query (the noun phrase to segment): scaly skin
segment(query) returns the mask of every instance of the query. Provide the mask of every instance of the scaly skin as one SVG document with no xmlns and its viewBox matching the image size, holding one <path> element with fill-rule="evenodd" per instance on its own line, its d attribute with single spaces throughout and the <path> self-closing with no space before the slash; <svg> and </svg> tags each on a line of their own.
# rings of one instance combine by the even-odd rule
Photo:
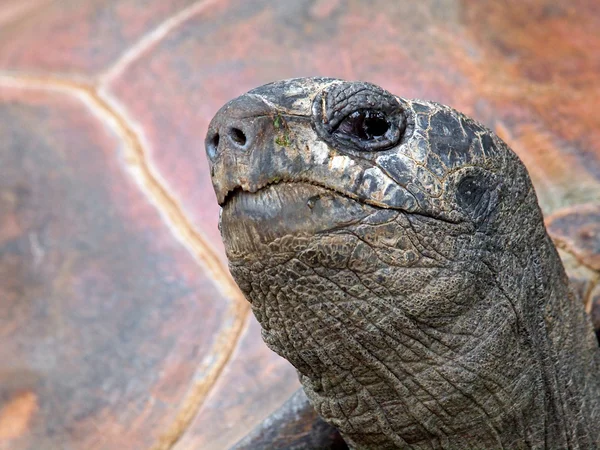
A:
<svg viewBox="0 0 600 450">
<path fill-rule="evenodd" d="M 339 430 L 352 448 L 600 448 L 600 355 L 592 328 L 579 300 L 575 299 L 556 251 L 544 228 L 542 215 L 527 171 L 517 157 L 493 132 L 451 108 L 430 102 L 400 99 L 371 84 L 327 79 L 296 79 L 265 85 L 225 105 L 213 119 L 206 140 L 216 195 L 223 208 L 221 225 L 232 274 L 246 295 L 263 329 L 265 343 L 297 368 L 305 392 L 320 415 Z"/>
</svg>

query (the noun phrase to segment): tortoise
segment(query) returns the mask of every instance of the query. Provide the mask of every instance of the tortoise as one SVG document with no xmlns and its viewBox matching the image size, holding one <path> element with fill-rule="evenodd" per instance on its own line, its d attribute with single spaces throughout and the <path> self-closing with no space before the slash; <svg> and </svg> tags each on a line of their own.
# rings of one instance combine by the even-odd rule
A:
<svg viewBox="0 0 600 450">
<path fill-rule="evenodd" d="M 5 0 L 0 7 L 0 286 L 2 346 L 0 352 L 0 449 L 228 448 L 242 438 L 300 388 L 294 368 L 262 344 L 260 328 L 229 275 L 218 229 L 218 210 L 202 143 L 212 116 L 227 100 L 272 80 L 318 75 L 367 80 L 408 98 L 427 98 L 455 107 L 488 126 L 518 154 L 530 172 L 551 235 L 590 308 L 597 296 L 598 253 L 594 225 L 595 205 L 600 199 L 600 123 L 595 111 L 600 90 L 596 52 L 600 22 L 595 1 L 581 0 L 563 5 L 547 0 L 497 2 L 445 0 L 413 2 L 213 0 L 85 0 L 69 2 Z"/>
<path fill-rule="evenodd" d="M 294 365 L 310 403 L 326 422 L 338 429 L 351 448 L 600 448 L 600 348 L 583 300 L 570 285 L 558 253 L 547 232 L 528 171 L 513 151 L 489 129 L 453 109 L 435 102 L 402 99 L 370 83 L 321 78 L 298 78 L 265 84 L 225 104 L 212 120 L 205 140 L 216 199 L 222 208 L 221 229 L 232 275 L 251 304 L 267 345 Z"/>
</svg>

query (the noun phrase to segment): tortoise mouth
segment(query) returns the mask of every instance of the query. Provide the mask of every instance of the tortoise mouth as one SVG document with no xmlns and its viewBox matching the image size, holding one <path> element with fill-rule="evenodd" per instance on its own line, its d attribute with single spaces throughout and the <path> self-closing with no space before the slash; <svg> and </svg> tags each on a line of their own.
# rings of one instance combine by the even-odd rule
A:
<svg viewBox="0 0 600 450">
<path fill-rule="evenodd" d="M 249 190 L 239 186 L 227 192 L 220 206 L 224 209 L 230 201 L 231 202 L 234 197 L 241 196 L 256 195 L 260 196 L 265 191 L 267 196 L 270 189 L 281 189 L 284 191 L 292 186 L 296 187 L 305 186 L 312 186 L 329 192 L 333 195 L 340 195 L 356 201 L 362 201 L 357 195 L 350 193 L 341 191 L 327 185 L 312 180 L 296 179 L 292 180 L 282 179 L 276 179 L 260 187 Z"/>
<path fill-rule="evenodd" d="M 380 209 L 326 187 L 306 182 L 291 182 L 281 181 L 266 186 L 254 192 L 243 191 L 240 187 L 230 193 L 223 205 L 221 220 L 221 231 L 227 252 L 230 257 L 264 252 L 263 246 L 286 236 L 308 236 L 357 223 L 367 216 L 376 212 Z"/>
</svg>

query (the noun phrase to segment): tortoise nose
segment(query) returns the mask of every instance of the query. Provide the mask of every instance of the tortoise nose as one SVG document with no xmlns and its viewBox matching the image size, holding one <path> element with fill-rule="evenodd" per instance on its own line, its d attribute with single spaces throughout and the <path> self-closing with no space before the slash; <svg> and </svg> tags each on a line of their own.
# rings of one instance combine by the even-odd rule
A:
<svg viewBox="0 0 600 450">
<path fill-rule="evenodd" d="M 237 158 L 247 154 L 259 138 L 264 134 L 266 121 L 260 119 L 273 114 L 271 108 L 257 96 L 251 95 L 244 95 L 231 101 L 219 110 L 211 122 L 206 138 L 205 143 L 208 158 L 213 164 L 221 154 L 228 153 Z"/>
<path fill-rule="evenodd" d="M 206 145 L 207 154 L 211 160 L 214 160 L 220 149 L 225 145 L 232 150 L 239 151 L 244 151 L 249 147 L 256 134 L 253 130 L 248 131 L 248 127 L 245 123 L 239 123 L 227 124 L 228 126 L 221 127 L 207 134 Z M 227 144 L 222 143 L 222 139 L 227 139 Z"/>
</svg>

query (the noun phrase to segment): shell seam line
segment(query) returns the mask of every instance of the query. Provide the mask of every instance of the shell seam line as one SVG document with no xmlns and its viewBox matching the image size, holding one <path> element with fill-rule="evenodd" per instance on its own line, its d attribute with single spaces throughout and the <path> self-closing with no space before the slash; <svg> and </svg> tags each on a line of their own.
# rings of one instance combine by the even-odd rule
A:
<svg viewBox="0 0 600 450">
<path fill-rule="evenodd" d="M 97 77 L 104 83 L 107 83 L 128 67 L 142 55 L 147 50 L 166 36 L 174 29 L 191 18 L 205 10 L 206 7 L 210 6 L 217 0 L 199 0 L 186 7 L 165 20 L 148 32 L 140 37 L 131 47 L 121 54 L 119 58 L 105 71 Z"/>
<path fill-rule="evenodd" d="M 213 369 L 202 376 L 194 376 L 201 381 L 194 381 L 181 402 L 172 424 L 158 437 L 158 442 L 151 447 L 152 450 L 167 450 L 172 448 L 186 431 L 208 396 L 231 357 L 240 339 L 249 315 L 249 305 L 229 275 L 221 265 L 218 258 L 205 239 L 192 225 L 181 207 L 159 180 L 148 159 L 142 144 L 142 139 L 128 123 L 129 116 L 116 105 L 116 101 L 106 94 L 102 94 L 96 85 L 53 77 L 46 77 L 0 73 L 0 86 L 26 90 L 43 90 L 69 94 L 80 99 L 91 112 L 100 118 L 108 119 L 108 127 L 112 129 L 123 143 L 125 151 L 125 164 L 131 175 L 137 169 L 141 179 L 139 183 L 143 194 L 163 218 L 169 228 L 179 235 L 178 239 L 200 265 L 205 267 L 222 294 L 232 302 L 227 315 L 233 318 L 229 326 L 219 333 L 210 353 L 223 355 L 213 363 Z M 203 365 L 195 373 L 202 373 Z"/>
<path fill-rule="evenodd" d="M 575 253 L 570 249 L 566 243 L 559 238 L 553 237 L 551 236 L 552 241 L 557 248 L 574 258 L 577 263 L 582 267 L 591 272 L 593 276 L 590 281 L 590 284 L 584 293 L 582 300 L 584 304 L 586 312 L 590 315 L 593 307 L 592 300 L 592 295 L 596 286 L 600 283 L 600 271 L 588 265 Z"/>
<path fill-rule="evenodd" d="M 596 269 L 588 264 L 583 259 L 570 249 L 568 245 L 561 239 L 554 236 L 550 235 L 551 239 L 556 247 L 573 257 L 577 262 L 580 265 L 586 269 L 594 273 L 596 277 L 600 277 L 600 270 Z"/>
</svg>

